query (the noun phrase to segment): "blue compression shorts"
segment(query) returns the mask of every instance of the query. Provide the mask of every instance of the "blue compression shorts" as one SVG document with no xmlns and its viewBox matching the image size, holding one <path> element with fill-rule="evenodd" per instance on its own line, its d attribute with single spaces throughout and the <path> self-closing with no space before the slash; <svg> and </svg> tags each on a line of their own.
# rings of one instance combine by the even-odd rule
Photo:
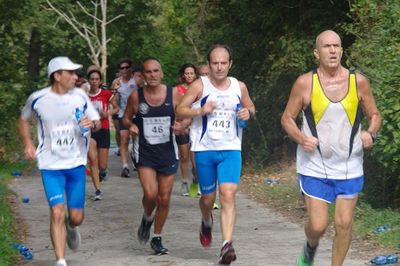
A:
<svg viewBox="0 0 400 266">
<path fill-rule="evenodd" d="M 364 178 L 362 175 L 361 177 L 343 180 L 332 179 L 322 178 L 318 178 L 299 174 L 299 185 L 302 193 L 312 198 L 318 199 L 324 201 L 328 203 L 332 203 L 338 198 L 355 198 L 362 190 L 364 182 Z"/>
<path fill-rule="evenodd" d="M 237 150 L 230 150 L 226 151 L 205 151 L 195 152 L 196 171 L 200 188 L 202 194 L 208 194 L 214 192 L 218 181 L 218 184 L 227 183 L 232 183 L 239 184 L 240 180 L 241 168 L 242 159 L 241 161 L 241 151 Z"/>
<path fill-rule="evenodd" d="M 65 201 L 64 196 L 64 190 L 66 196 L 68 208 L 77 209 L 83 209 L 85 202 L 85 188 L 86 182 L 85 167 L 82 165 L 71 169 L 57 170 L 41 170 L 42 178 L 43 185 L 48 202 L 49 206 L 52 207 L 58 204 L 64 204 Z"/>
</svg>

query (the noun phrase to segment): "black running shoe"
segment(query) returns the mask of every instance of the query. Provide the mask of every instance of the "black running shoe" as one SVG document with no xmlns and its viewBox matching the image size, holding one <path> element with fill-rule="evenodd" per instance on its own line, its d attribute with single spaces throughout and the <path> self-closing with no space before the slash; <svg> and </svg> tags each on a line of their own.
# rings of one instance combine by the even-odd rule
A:
<svg viewBox="0 0 400 266">
<path fill-rule="evenodd" d="M 138 239 L 140 243 L 144 245 L 145 244 L 148 242 L 150 235 L 150 231 L 153 221 L 147 221 L 143 216 L 142 218 L 141 224 L 140 226 L 137 233 Z"/>
<path fill-rule="evenodd" d="M 236 260 L 236 256 L 235 251 L 232 245 L 232 241 L 229 241 L 222 247 L 219 260 L 219 264 L 226 265 L 230 265 L 231 262 Z"/>
<path fill-rule="evenodd" d="M 150 244 L 152 249 L 155 251 L 155 255 L 161 255 L 168 254 L 168 249 L 164 247 L 163 248 L 162 241 L 161 237 L 153 237 Z"/>
<path fill-rule="evenodd" d="M 108 172 L 107 170 L 100 170 L 99 173 L 100 182 L 106 181 L 107 180 L 107 176 Z"/>
<path fill-rule="evenodd" d="M 298 266 L 313 266 L 314 264 L 314 259 L 316 251 L 318 246 L 314 248 L 311 248 L 306 240 L 300 256 L 297 263 Z"/>
<path fill-rule="evenodd" d="M 125 166 L 122 170 L 121 175 L 121 177 L 125 177 L 126 178 L 130 177 L 130 172 L 128 168 L 126 167 Z"/>
</svg>

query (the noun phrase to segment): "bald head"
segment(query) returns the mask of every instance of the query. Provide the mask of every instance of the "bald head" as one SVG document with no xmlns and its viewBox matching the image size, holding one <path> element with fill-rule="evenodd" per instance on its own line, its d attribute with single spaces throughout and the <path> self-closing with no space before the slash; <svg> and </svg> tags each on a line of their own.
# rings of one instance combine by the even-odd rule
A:
<svg viewBox="0 0 400 266">
<path fill-rule="evenodd" d="M 317 49 L 321 46 L 322 40 L 324 40 L 328 38 L 331 39 L 338 39 L 341 47 L 341 39 L 339 35 L 334 31 L 330 30 L 327 30 L 322 32 L 316 37 L 315 44 L 315 48 Z"/>
</svg>

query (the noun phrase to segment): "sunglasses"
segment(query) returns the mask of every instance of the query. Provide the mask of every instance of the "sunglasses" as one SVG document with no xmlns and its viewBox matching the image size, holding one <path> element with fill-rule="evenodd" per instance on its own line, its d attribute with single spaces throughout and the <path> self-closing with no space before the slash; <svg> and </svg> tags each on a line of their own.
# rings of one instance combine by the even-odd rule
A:
<svg viewBox="0 0 400 266">
<path fill-rule="evenodd" d="M 119 68 L 121 70 L 128 69 L 131 67 L 129 66 L 123 66 Z"/>
</svg>

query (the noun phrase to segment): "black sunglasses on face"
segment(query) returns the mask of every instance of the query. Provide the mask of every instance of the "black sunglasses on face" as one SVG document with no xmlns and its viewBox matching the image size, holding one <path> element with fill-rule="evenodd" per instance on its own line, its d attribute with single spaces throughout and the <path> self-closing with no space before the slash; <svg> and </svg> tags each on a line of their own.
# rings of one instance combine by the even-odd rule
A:
<svg viewBox="0 0 400 266">
<path fill-rule="evenodd" d="M 129 66 L 121 66 L 119 69 L 121 70 L 128 69 L 131 67 Z"/>
</svg>

